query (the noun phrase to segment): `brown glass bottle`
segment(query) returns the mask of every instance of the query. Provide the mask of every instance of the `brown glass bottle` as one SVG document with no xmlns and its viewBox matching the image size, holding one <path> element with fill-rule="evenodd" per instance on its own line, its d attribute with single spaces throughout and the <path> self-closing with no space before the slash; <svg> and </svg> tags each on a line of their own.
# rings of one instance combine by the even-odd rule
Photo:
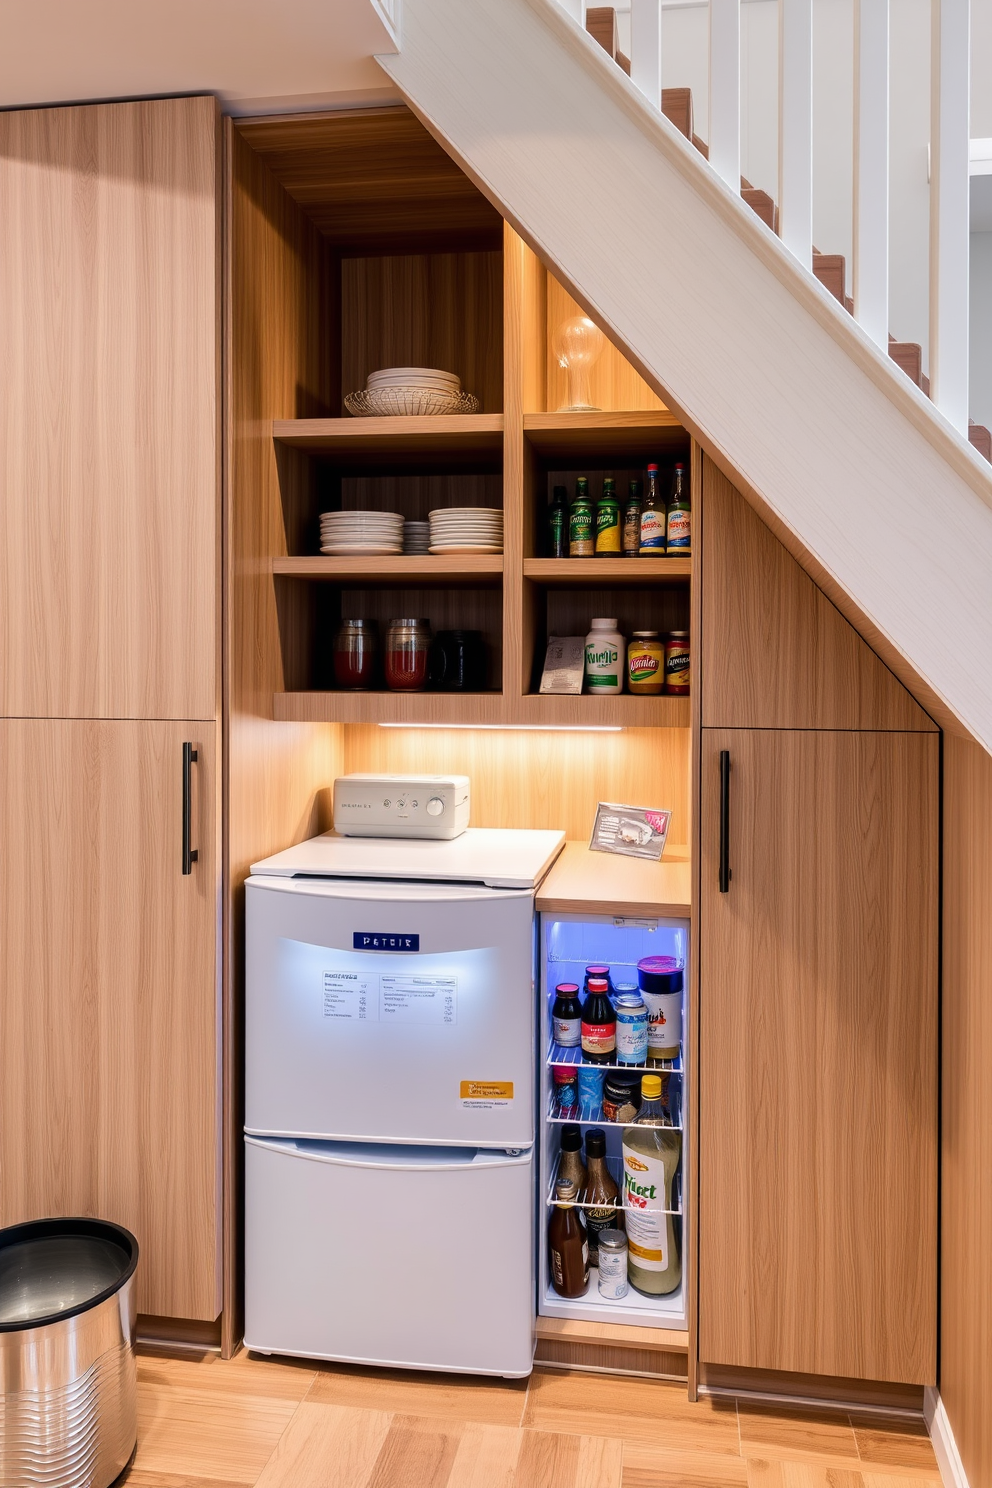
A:
<svg viewBox="0 0 992 1488">
<path fill-rule="evenodd" d="M 610 1064 L 615 1062 L 616 1036 L 616 1015 L 608 994 L 609 984 L 607 979 L 591 976 L 587 980 L 588 994 L 582 1006 L 580 1031 L 583 1062 Z"/>
<path fill-rule="evenodd" d="M 557 1181 L 571 1180 L 576 1184 L 577 1198 L 581 1198 L 585 1190 L 587 1179 L 586 1167 L 582 1155 L 582 1140 L 581 1129 L 578 1124 L 568 1123 L 561 1127 L 560 1152 Z"/>
<path fill-rule="evenodd" d="M 589 1281 L 589 1255 L 587 1243 L 575 1204 L 577 1195 L 575 1183 L 570 1180 L 559 1181 L 556 1187 L 556 1198 L 548 1229 L 549 1267 L 552 1286 L 557 1293 L 566 1298 L 577 1298 L 584 1295 Z"/>
<path fill-rule="evenodd" d="M 587 1182 L 583 1205 L 586 1222 L 590 1265 L 598 1265 L 598 1235 L 602 1230 L 624 1228 L 623 1215 L 618 1206 L 619 1190 L 606 1165 L 606 1134 L 601 1128 L 592 1128 L 586 1132 L 585 1146 L 587 1173 Z"/>
</svg>

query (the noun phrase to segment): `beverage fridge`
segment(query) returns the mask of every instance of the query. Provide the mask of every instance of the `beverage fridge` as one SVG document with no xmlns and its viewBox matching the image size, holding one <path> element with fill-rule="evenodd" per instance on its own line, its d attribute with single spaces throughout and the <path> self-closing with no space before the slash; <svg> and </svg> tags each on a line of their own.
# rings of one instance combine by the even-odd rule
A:
<svg viewBox="0 0 992 1488">
<path fill-rule="evenodd" d="M 678 1136 L 682 1155 L 669 1193 L 651 1196 L 644 1207 L 646 1220 L 668 1236 L 681 1262 L 687 1139 L 683 1114 L 690 1071 L 685 1058 L 689 944 L 689 921 L 542 913 L 540 918 L 539 1141 L 539 1214 L 538 1313 L 543 1316 L 681 1330 L 687 1328 L 684 1275 L 671 1292 L 644 1293 L 632 1284 L 621 1298 L 600 1293 L 598 1266 L 592 1265 L 583 1296 L 565 1298 L 556 1291 L 550 1275 L 548 1229 L 554 1207 L 564 1130 L 580 1128 L 583 1155 L 589 1151 L 589 1132 L 599 1130 L 605 1135 L 605 1162 L 618 1191 L 611 1205 L 598 1202 L 593 1211 L 599 1222 L 629 1230 L 630 1262 L 638 1250 L 634 1224 L 626 1224 L 624 1206 L 623 1139 L 637 1115 L 604 1099 L 612 1075 L 638 1090 L 644 1074 L 661 1075 L 666 1123 Z M 680 968 L 681 975 L 669 979 L 679 990 L 677 1045 L 669 1058 L 622 1063 L 615 1051 L 605 1062 L 593 1064 L 583 1058 L 581 1046 L 563 1046 L 555 1040 L 552 1012 L 558 987 L 577 987 L 581 998 L 590 967 L 609 970 L 611 1000 L 646 983 L 637 966 L 650 958 L 669 958 L 667 965 Z M 571 1105 L 566 1091 L 578 1087 L 578 1107 Z M 588 1194 L 578 1193 L 579 1207 Z"/>
</svg>

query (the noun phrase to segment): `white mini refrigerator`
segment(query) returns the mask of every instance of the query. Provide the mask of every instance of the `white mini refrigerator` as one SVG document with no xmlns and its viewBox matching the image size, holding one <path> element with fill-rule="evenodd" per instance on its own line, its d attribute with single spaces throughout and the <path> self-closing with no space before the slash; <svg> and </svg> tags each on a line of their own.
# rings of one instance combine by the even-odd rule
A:
<svg viewBox="0 0 992 1488">
<path fill-rule="evenodd" d="M 537 1014 L 534 891 L 563 845 L 561 833 L 471 829 L 452 842 L 355 839 L 326 834 L 255 865 L 246 886 L 246 1345 L 256 1351 L 384 1365 L 521 1376 L 532 1368 L 534 1313 L 534 1161 Z"/>
</svg>

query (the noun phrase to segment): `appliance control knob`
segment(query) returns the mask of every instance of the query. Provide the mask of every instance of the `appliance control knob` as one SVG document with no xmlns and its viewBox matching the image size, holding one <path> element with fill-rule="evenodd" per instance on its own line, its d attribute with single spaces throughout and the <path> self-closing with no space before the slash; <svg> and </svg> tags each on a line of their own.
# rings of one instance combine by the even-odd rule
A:
<svg viewBox="0 0 992 1488">
<path fill-rule="evenodd" d="M 426 810 L 430 816 L 436 817 L 442 814 L 444 810 L 444 802 L 442 798 L 436 797 L 432 797 L 427 802 Z"/>
</svg>

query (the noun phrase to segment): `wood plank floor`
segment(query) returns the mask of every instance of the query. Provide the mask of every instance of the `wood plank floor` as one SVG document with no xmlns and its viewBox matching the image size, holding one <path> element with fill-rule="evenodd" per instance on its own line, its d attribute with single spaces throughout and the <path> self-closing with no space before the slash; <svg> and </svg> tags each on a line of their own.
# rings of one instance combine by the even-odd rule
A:
<svg viewBox="0 0 992 1488">
<path fill-rule="evenodd" d="M 922 1424 L 867 1415 L 775 1409 L 749 1402 L 707 1398 L 690 1405 L 682 1385 L 637 1379 L 538 1371 L 527 1381 L 510 1382 L 268 1361 L 242 1353 L 228 1363 L 213 1355 L 181 1360 L 142 1353 L 138 1358 L 139 1440 L 126 1488 L 719 1488 L 941 1488 L 935 1457 Z"/>
</svg>

